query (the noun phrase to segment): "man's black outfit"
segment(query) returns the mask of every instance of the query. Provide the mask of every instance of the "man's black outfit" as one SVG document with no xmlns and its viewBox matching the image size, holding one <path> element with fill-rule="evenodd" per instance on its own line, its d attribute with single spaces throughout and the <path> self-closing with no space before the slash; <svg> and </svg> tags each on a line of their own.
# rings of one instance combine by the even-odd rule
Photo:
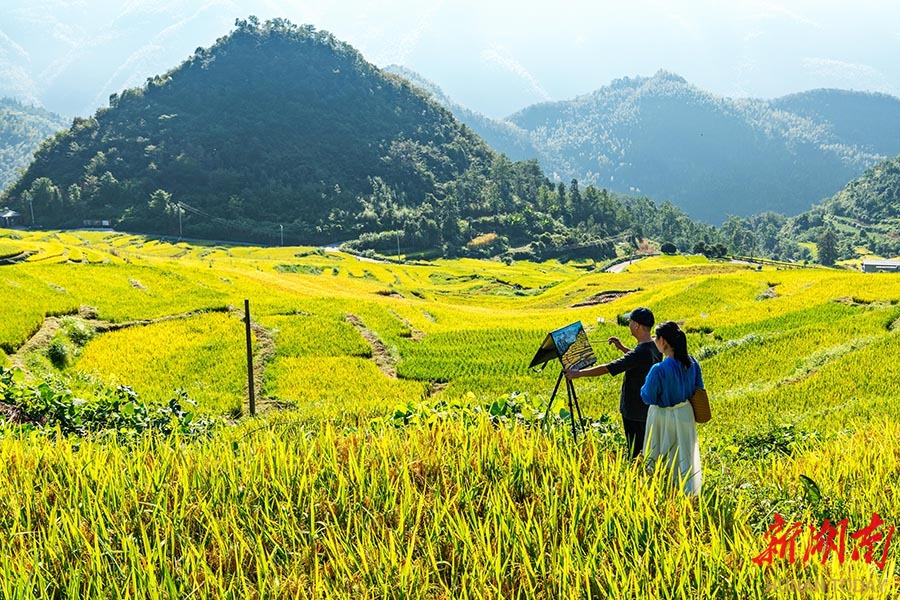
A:
<svg viewBox="0 0 900 600">
<path fill-rule="evenodd" d="M 626 440 L 631 450 L 631 459 L 637 458 L 643 450 L 645 430 L 648 410 L 648 406 L 642 401 L 640 392 L 650 368 L 663 358 L 653 341 L 649 341 L 639 344 L 621 357 L 607 365 L 609 374 L 614 376 L 624 372 L 624 377 L 620 397 L 620 411 L 622 415 Z"/>
</svg>

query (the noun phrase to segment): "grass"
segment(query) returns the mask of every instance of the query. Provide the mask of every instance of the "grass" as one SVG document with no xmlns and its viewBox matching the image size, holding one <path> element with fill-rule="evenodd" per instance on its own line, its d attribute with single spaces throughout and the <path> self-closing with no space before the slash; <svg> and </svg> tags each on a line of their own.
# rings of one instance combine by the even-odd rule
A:
<svg viewBox="0 0 900 600">
<path fill-rule="evenodd" d="M 214 313 L 111 332 L 95 338 L 85 346 L 80 357 L 72 368 L 111 385 L 129 385 L 145 399 L 162 402 L 169 399 L 175 390 L 181 389 L 208 411 L 219 413 L 240 412 L 247 378 L 244 358 L 238 350 L 244 343 L 244 329 L 240 320 L 226 314 Z"/>
<path fill-rule="evenodd" d="M 574 265 L 448 261 L 424 265 L 371 263 L 316 249 L 202 246 L 99 232 L 38 232 L 8 241 L 34 251 L 27 261 L 0 270 L 0 364 L 17 352 L 46 317 L 93 307 L 95 324 L 174 318 L 95 334 L 62 368 L 53 367 L 40 344 L 22 361 L 38 376 L 92 402 L 90 383 L 129 384 L 146 400 L 164 402 L 183 387 L 206 415 L 237 415 L 245 401 L 244 324 L 235 312 L 192 313 L 250 302 L 265 411 L 260 418 L 236 421 L 205 438 L 145 436 L 124 444 L 102 434 L 77 439 L 10 424 L 0 429 L 0 597 L 463 598 L 633 597 L 686 598 L 854 597 L 852 583 L 868 597 L 893 597 L 899 585 L 895 546 L 883 571 L 865 561 L 775 560 L 766 568 L 756 564 L 776 512 L 808 529 L 847 519 L 849 533 L 866 526 L 876 511 L 888 527 L 900 524 L 900 427 L 897 423 L 900 277 L 823 269 L 750 268 L 693 257 L 652 257 L 617 275 L 583 270 Z M 640 304 L 685 325 L 691 352 L 701 360 L 712 403 L 714 420 L 700 429 L 705 491 L 694 503 L 658 474 L 651 476 L 624 459 L 617 411 L 620 380 L 606 377 L 577 381 L 582 409 L 597 424 L 574 445 L 565 427 L 538 428 L 466 410 L 513 397 L 542 411 L 558 372 L 553 365 L 539 375 L 525 368 L 547 331 L 582 320 L 601 363 L 619 355 L 605 340 L 613 334 L 632 344 L 614 318 Z M 575 308 L 569 306 L 609 290 L 637 290 L 605 304 Z M 430 417 L 403 425 L 391 415 L 418 410 Z M 801 558 L 810 539 L 796 541 Z"/>
</svg>

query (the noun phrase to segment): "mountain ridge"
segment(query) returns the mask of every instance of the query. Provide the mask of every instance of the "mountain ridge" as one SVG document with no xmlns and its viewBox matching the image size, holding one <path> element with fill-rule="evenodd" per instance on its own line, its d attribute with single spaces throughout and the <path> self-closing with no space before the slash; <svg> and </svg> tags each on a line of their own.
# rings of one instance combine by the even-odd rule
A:
<svg viewBox="0 0 900 600">
<path fill-rule="evenodd" d="M 46 138 L 67 125 L 66 119 L 42 108 L 25 104 L 11 98 L 0 98 L 0 191 L 14 181 L 18 170 L 26 167 L 33 154 Z"/>
<path fill-rule="evenodd" d="M 119 228 L 138 232 L 277 243 L 283 232 L 286 243 L 325 244 L 352 239 L 359 250 L 403 247 L 443 254 L 497 255 L 513 247 L 523 256 L 549 258 L 574 248 L 587 257 L 607 258 L 615 254 L 612 240 L 639 242 L 631 230 L 653 232 L 663 214 L 667 235 L 687 246 L 690 239 L 711 233 L 671 206 L 634 202 L 632 212 L 603 189 L 550 182 L 535 161 L 514 162 L 490 149 L 481 138 L 418 87 L 367 62 L 359 52 L 327 32 L 277 19 L 261 23 L 253 17 L 235 22 L 235 29 L 208 48 L 199 48 L 175 69 L 148 79 L 144 86 L 111 95 L 109 105 L 88 119 L 75 118 L 71 127 L 43 143 L 27 170 L 0 198 L 17 208 L 29 207 L 29 225 L 69 227 L 106 219 Z"/>
<path fill-rule="evenodd" d="M 730 214 L 745 216 L 774 209 L 797 215 L 831 195 L 876 162 L 900 151 L 900 100 L 887 95 L 839 90 L 813 90 L 770 100 L 722 97 L 700 89 L 676 74 L 662 69 L 652 76 L 622 77 L 594 91 L 571 99 L 533 104 L 495 122 L 510 123 L 529 138 L 532 154 L 556 180 L 578 179 L 581 183 L 599 185 L 617 192 L 673 201 L 696 218 L 721 223 Z M 486 117 L 455 108 L 457 104 L 445 96 L 444 104 L 478 133 L 484 132 Z M 816 109 L 813 100 L 824 95 L 851 100 L 851 107 L 829 112 Z M 880 106 L 879 116 L 853 120 L 845 116 L 865 111 L 852 111 L 853 103 Z M 505 153 L 504 138 L 493 138 L 493 148 Z M 891 118 L 888 130 L 879 126 L 887 114 Z"/>
</svg>

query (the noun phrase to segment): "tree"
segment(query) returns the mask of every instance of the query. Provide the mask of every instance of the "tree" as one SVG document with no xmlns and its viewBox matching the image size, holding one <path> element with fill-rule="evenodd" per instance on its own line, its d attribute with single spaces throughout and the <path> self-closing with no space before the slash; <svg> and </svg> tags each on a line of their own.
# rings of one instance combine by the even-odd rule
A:
<svg viewBox="0 0 900 600">
<path fill-rule="evenodd" d="M 661 245 L 660 250 L 663 254 L 672 255 L 676 254 L 678 251 L 676 246 L 670 242 L 666 242 Z"/>
<path fill-rule="evenodd" d="M 167 215 L 172 213 L 171 204 L 172 196 L 173 195 L 162 189 L 158 189 L 150 195 L 150 199 L 148 202 L 148 207 L 151 212 L 158 215 Z"/>
<path fill-rule="evenodd" d="M 78 185 L 73 183 L 69 186 L 68 191 L 68 200 L 69 206 L 75 208 L 79 207 L 81 200 L 81 189 Z"/>
<path fill-rule="evenodd" d="M 57 215 L 62 207 L 62 196 L 58 188 L 50 178 L 45 177 L 41 177 L 34 180 L 26 195 L 23 195 L 23 202 L 33 215 L 36 212 L 46 215 Z M 32 225 L 36 224 L 32 221 Z"/>
<path fill-rule="evenodd" d="M 837 258 L 837 245 L 838 239 L 833 229 L 829 226 L 825 230 L 816 240 L 818 259 L 819 263 L 826 266 L 833 266 Z"/>
<path fill-rule="evenodd" d="M 572 217 L 572 225 L 577 226 L 586 222 L 589 215 L 589 211 L 586 205 L 582 194 L 579 188 L 578 181 L 573 178 L 569 190 L 569 208 L 568 212 Z"/>
</svg>

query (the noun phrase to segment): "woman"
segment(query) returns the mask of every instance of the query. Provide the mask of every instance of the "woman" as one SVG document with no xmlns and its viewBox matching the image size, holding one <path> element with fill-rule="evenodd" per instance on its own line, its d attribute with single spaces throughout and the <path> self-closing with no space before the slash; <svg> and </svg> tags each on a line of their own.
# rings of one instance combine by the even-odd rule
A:
<svg viewBox="0 0 900 600">
<path fill-rule="evenodd" d="M 688 400 L 694 393 L 696 389 L 704 387 L 699 363 L 688 354 L 685 334 L 675 322 L 669 321 L 658 326 L 655 331 L 655 344 L 665 358 L 650 369 L 641 392 L 642 401 L 649 405 L 645 438 L 645 456 L 651 469 L 661 460 L 678 473 L 685 492 L 691 495 L 699 495 L 702 483 L 702 477 L 697 430 L 692 407 Z"/>
</svg>

